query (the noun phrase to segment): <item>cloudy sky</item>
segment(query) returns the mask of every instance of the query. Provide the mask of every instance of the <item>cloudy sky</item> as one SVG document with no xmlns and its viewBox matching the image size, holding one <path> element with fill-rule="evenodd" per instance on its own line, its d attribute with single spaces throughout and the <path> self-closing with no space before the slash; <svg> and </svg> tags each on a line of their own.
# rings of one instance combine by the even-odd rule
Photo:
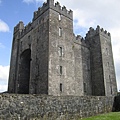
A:
<svg viewBox="0 0 120 120">
<path fill-rule="evenodd" d="M 58 0 L 56 1 L 60 2 L 61 6 L 65 5 L 68 9 L 72 9 L 74 13 L 74 32 L 77 36 L 78 33 L 84 37 L 86 32 L 87 32 L 90 27 L 96 28 L 97 25 L 99 25 L 106 30 L 111 33 L 113 49 L 114 60 L 115 64 L 116 76 L 117 80 L 118 90 L 120 90 L 120 40 L 120 0 L 103 0 L 105 1 L 99 0 Z M 21 20 L 23 21 L 25 25 L 31 21 L 32 21 L 33 16 L 33 12 L 37 10 L 38 7 L 42 5 L 42 3 L 46 1 L 44 0 L 0 0 L 0 92 L 8 90 L 7 89 L 8 80 L 9 68 L 10 58 L 12 41 L 13 33 L 13 29 L 16 24 Z"/>
</svg>

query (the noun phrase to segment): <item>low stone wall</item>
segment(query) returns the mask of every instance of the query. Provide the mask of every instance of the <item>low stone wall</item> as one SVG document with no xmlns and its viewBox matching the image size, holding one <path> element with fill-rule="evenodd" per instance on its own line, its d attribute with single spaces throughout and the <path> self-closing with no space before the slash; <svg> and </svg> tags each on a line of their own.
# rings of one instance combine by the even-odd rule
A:
<svg viewBox="0 0 120 120">
<path fill-rule="evenodd" d="M 72 120 L 72 119 L 76 120 L 79 118 L 91 116 L 102 113 L 104 113 L 112 111 L 113 101 L 114 101 L 114 97 L 102 97 L 84 96 L 80 97 L 70 96 L 54 97 L 56 96 L 35 95 L 31 95 L 5 94 L 0 94 L 0 120 Z"/>
</svg>

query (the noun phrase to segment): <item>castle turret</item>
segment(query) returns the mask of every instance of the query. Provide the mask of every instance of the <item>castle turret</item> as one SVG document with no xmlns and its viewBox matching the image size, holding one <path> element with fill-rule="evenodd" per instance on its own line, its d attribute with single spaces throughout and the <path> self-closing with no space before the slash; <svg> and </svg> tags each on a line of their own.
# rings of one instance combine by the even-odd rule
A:
<svg viewBox="0 0 120 120">
<path fill-rule="evenodd" d="M 106 30 L 100 29 L 100 28 L 98 25 L 96 30 L 95 30 L 92 28 L 91 27 L 86 36 L 86 42 L 89 44 L 90 48 L 90 55 L 91 67 L 91 71 L 92 89 L 93 93 L 91 94 L 101 96 L 101 95 L 105 96 L 104 95 L 108 96 L 111 95 L 116 95 L 117 91 L 116 81 L 114 65 L 113 58 L 111 42 L 111 38 L 110 33 L 109 34 Z"/>
<path fill-rule="evenodd" d="M 22 21 L 20 21 L 14 28 L 13 41 L 12 46 L 11 57 L 10 68 L 9 77 L 9 81 L 8 92 L 13 93 L 17 92 L 16 91 L 16 86 L 17 74 L 18 70 L 17 72 L 18 65 L 18 61 L 19 49 L 20 40 L 19 42 L 20 36 L 20 35 L 23 29 L 24 29 L 24 25 Z"/>
</svg>

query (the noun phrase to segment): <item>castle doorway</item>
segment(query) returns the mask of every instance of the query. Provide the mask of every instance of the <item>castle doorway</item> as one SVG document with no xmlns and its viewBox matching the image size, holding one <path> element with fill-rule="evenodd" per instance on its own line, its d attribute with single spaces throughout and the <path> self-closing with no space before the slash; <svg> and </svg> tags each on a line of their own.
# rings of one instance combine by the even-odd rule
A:
<svg viewBox="0 0 120 120">
<path fill-rule="evenodd" d="M 19 74 L 18 89 L 18 93 L 21 94 L 29 94 L 29 88 L 30 74 L 30 67 L 31 55 L 31 51 L 32 50 L 28 49 L 26 50 L 21 54 L 20 59 L 21 59 L 21 63 L 19 69 Z"/>
</svg>

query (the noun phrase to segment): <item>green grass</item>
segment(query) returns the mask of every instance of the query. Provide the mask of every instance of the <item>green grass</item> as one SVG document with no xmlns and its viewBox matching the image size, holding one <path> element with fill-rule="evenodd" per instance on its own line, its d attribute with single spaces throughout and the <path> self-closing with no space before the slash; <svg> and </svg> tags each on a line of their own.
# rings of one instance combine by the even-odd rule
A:
<svg viewBox="0 0 120 120">
<path fill-rule="evenodd" d="M 100 115 L 87 118 L 79 119 L 82 120 L 120 120 L 120 112 L 113 112 L 106 114 L 102 114 Z"/>
</svg>

